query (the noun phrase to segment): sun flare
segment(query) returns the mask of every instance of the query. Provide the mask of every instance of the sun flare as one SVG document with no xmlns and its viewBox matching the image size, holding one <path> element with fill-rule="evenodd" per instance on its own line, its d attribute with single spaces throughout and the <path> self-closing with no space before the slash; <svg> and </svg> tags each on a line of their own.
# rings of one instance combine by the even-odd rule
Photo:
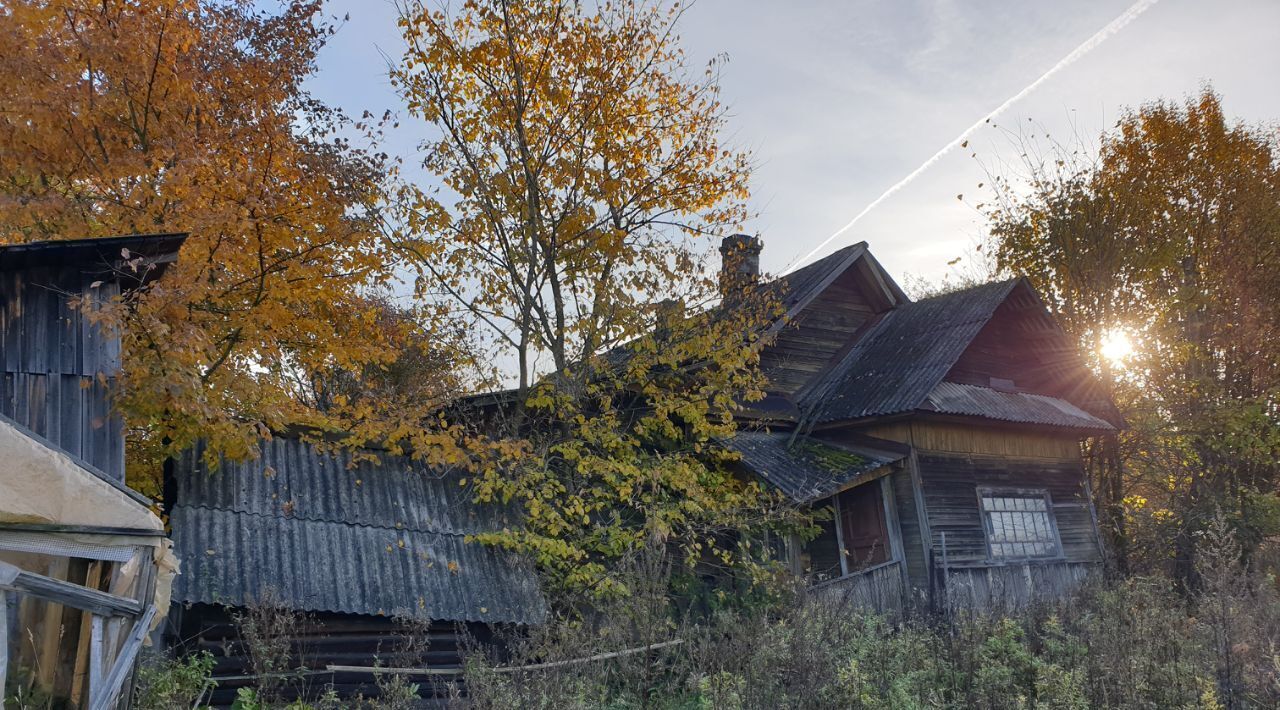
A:
<svg viewBox="0 0 1280 710">
<path fill-rule="evenodd" d="M 1134 348 L 1132 340 L 1127 332 L 1121 329 L 1114 329 L 1105 334 L 1100 345 L 1099 352 L 1102 357 L 1114 364 L 1121 364 L 1133 354 Z"/>
</svg>

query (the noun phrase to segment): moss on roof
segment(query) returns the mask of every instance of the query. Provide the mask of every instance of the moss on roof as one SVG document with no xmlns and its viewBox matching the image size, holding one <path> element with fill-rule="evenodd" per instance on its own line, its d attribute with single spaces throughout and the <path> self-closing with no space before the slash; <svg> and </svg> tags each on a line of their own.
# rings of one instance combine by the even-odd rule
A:
<svg viewBox="0 0 1280 710">
<path fill-rule="evenodd" d="M 866 464 L 868 459 L 846 450 L 828 445 L 810 439 L 803 439 L 793 444 L 792 451 L 806 462 L 833 474 L 843 474 Z"/>
</svg>

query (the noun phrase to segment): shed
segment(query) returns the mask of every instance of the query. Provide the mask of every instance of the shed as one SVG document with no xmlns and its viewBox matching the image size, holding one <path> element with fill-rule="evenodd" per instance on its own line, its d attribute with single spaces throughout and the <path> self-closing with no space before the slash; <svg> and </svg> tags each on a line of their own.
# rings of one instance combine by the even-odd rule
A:
<svg viewBox="0 0 1280 710">
<path fill-rule="evenodd" d="M 220 459 L 211 468 L 201 447 L 192 449 L 170 464 L 167 491 L 175 549 L 184 570 L 174 589 L 176 635 L 192 649 L 208 650 L 217 655 L 215 704 L 227 704 L 254 669 L 232 618 L 254 608 L 278 608 L 303 618 L 291 643 L 310 683 L 298 683 L 296 695 L 330 684 L 343 697 L 377 695 L 370 672 L 329 672 L 329 665 L 370 665 L 374 657 L 393 665 L 445 669 L 458 668 L 460 635 L 489 638 L 494 628 L 539 624 L 548 613 L 532 568 L 526 561 L 504 551 L 466 540 L 468 535 L 517 525 L 501 506 L 475 505 L 459 471 L 435 468 L 384 451 L 328 452 L 300 438 L 281 436 L 260 443 L 261 457 L 241 462 Z M 430 636 L 426 649 L 397 647 L 395 639 L 416 634 Z M 424 682 L 423 694 L 439 690 Z"/>
<path fill-rule="evenodd" d="M 167 607 L 169 589 L 175 569 L 161 521 L 150 509 L 151 502 L 125 485 L 123 425 L 108 401 L 120 366 L 120 336 L 91 317 L 92 309 L 150 281 L 176 256 L 182 234 L 32 243 L 0 247 L 0 576 L 0 684 L 10 696 L 41 697 L 95 710 L 127 704 L 134 662 L 142 642 Z"/>
</svg>

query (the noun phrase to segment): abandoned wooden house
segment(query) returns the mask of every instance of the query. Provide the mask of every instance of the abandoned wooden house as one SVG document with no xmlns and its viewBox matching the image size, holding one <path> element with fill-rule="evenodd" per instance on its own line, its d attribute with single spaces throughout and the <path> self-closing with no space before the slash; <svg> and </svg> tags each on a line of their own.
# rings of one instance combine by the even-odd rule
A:
<svg viewBox="0 0 1280 710">
<path fill-rule="evenodd" d="M 0 366 L 0 473 L 0 646 L 11 683 L 107 708 L 126 692 L 131 658 L 152 617 L 168 613 L 164 635 L 170 644 L 215 653 L 216 705 L 230 704 L 238 687 L 257 681 L 240 621 L 274 610 L 302 616 L 288 630 L 292 689 L 299 696 L 333 686 L 342 696 L 375 695 L 373 663 L 457 669 L 461 635 L 485 639 L 502 629 L 541 623 L 548 612 L 530 564 L 498 550 L 464 541 L 467 535 L 512 524 L 506 511 L 472 502 L 456 473 L 378 451 L 336 453 L 286 434 L 262 442 L 260 459 L 220 462 L 213 472 L 200 445 L 166 465 L 164 504 L 180 569 L 168 610 L 163 526 L 124 482 L 122 426 L 106 399 L 119 362 L 119 340 L 87 318 L 85 306 L 156 278 L 177 253 L 181 235 L 31 244 L 0 249 Z M 912 302 L 861 243 L 764 285 L 781 298 L 784 315 L 770 326 L 774 337 L 761 358 L 771 384 L 767 398 L 742 409 L 739 434 L 725 444 L 741 454 L 741 466 L 802 506 L 823 510 L 816 539 L 788 541 L 787 560 L 819 593 L 888 611 L 912 605 L 992 607 L 1063 594 L 1101 563 L 1103 554 L 1081 456 L 1081 440 L 1113 431 L 1123 423 L 1075 348 L 1025 279 L 999 282 Z M 738 234 L 723 241 L 723 282 L 750 286 L 759 281 L 760 240 Z M 33 629 L 35 643 L 22 642 L 13 629 Z"/>
<path fill-rule="evenodd" d="M 108 396 L 120 364 L 120 335 L 92 315 L 104 303 L 159 277 L 184 241 L 182 234 L 33 243 L 0 247 L 0 685 L 8 706 L 110 708 L 126 705 L 135 661 L 144 638 L 167 609 L 174 565 L 161 520 L 149 510 L 151 501 L 127 487 L 124 475 L 124 438 L 121 418 L 112 411 Z"/>
<path fill-rule="evenodd" d="M 765 401 L 744 414 L 740 432 L 728 445 L 742 454 L 742 466 L 774 485 L 796 503 L 827 510 L 818 538 L 790 544 L 790 562 L 823 594 L 845 596 L 882 610 L 910 603 L 974 607 L 1014 606 L 1068 592 L 1102 561 L 1103 552 L 1081 453 L 1081 440 L 1113 431 L 1123 421 L 1086 366 L 1073 340 L 1059 327 L 1026 279 L 992 283 L 911 302 L 861 243 L 856 244 L 779 279 L 786 316 L 776 326 L 776 338 L 761 359 L 773 386 Z M 725 241 L 726 268 L 747 279 L 758 274 L 759 239 L 739 236 Z"/>
</svg>

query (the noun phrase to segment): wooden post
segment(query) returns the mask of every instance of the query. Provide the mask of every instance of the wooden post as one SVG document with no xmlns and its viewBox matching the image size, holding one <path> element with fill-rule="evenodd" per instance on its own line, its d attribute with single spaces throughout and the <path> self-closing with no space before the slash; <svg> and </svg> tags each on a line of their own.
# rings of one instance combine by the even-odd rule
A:
<svg viewBox="0 0 1280 710">
<path fill-rule="evenodd" d="M 91 696 L 98 691 L 103 680 L 103 667 L 105 650 L 104 643 L 104 618 L 94 613 L 91 617 L 91 627 L 88 657 L 88 689 Z"/>
<path fill-rule="evenodd" d="M 135 621 L 133 628 L 118 653 L 110 671 L 101 685 L 95 688 L 91 684 L 89 710 L 107 710 L 113 706 L 119 695 L 126 678 L 132 671 L 134 662 L 157 610 L 153 604 Z"/>
<path fill-rule="evenodd" d="M 950 614 L 950 600 L 948 596 L 949 569 L 947 547 L 946 530 L 940 532 L 940 538 L 942 567 L 941 578 L 940 593 L 943 599 L 944 608 L 949 616 Z"/>
<path fill-rule="evenodd" d="M 0 704 L 2 704 L 7 677 L 7 670 L 9 662 L 9 632 L 8 627 L 9 601 L 10 593 L 6 590 L 0 587 Z"/>
<path fill-rule="evenodd" d="M 85 688 L 91 651 L 90 646 L 92 615 L 87 613 L 83 613 L 77 642 L 78 646 L 75 659 L 71 690 L 71 701 L 78 706 L 86 696 Z M 104 563 L 98 561 L 90 562 L 87 572 L 84 586 L 93 589 L 97 589 L 101 581 Z"/>
<path fill-rule="evenodd" d="M 889 530 L 889 534 L 891 550 L 891 558 L 899 562 L 899 574 L 901 578 L 901 591 L 904 595 L 906 591 L 910 587 L 905 556 L 905 546 L 902 538 L 901 525 L 897 511 L 897 506 L 891 481 L 891 474 L 883 476 L 880 480 L 882 501 L 884 506 L 886 525 Z M 905 604 L 907 599 L 899 599 L 898 604 Z"/>
</svg>

